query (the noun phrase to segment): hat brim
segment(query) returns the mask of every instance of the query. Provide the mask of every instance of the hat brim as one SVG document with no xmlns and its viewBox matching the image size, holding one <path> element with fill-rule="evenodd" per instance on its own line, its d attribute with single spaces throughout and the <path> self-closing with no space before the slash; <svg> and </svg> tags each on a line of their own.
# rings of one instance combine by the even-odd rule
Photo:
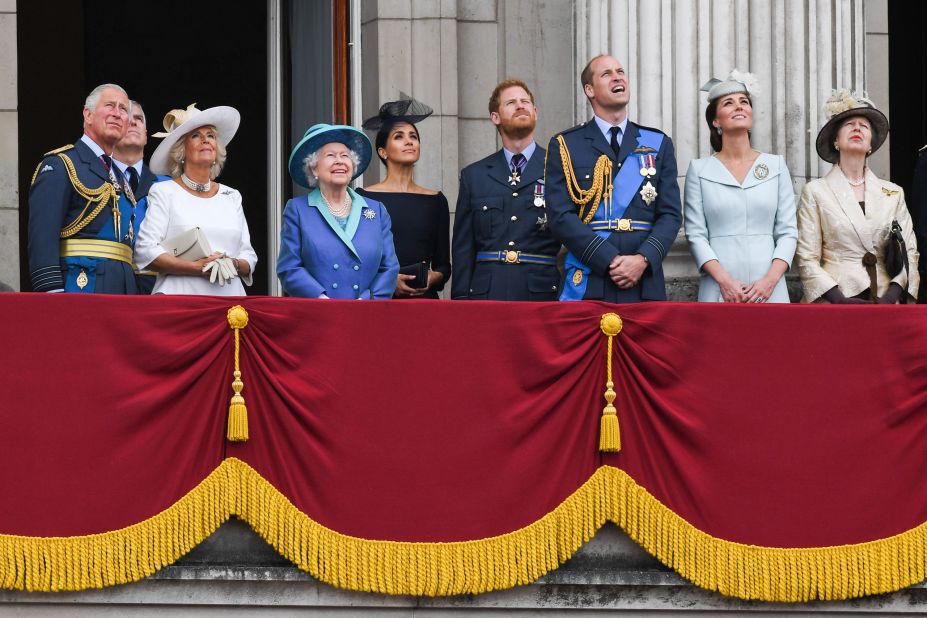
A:
<svg viewBox="0 0 927 618">
<path fill-rule="evenodd" d="M 312 188 L 303 168 L 303 163 L 307 156 L 327 144 L 335 142 L 343 144 L 358 154 L 360 163 L 354 171 L 352 180 L 361 175 L 369 165 L 372 155 L 372 145 L 366 135 L 357 128 L 345 125 L 327 125 L 323 128 L 315 131 L 310 130 L 297 144 L 291 153 L 288 164 L 290 175 L 295 183 L 306 188 Z"/>
<path fill-rule="evenodd" d="M 846 119 L 857 116 L 868 118 L 872 128 L 871 153 L 876 152 L 883 144 L 887 138 L 889 131 L 889 123 L 885 115 L 877 109 L 872 107 L 859 107 L 846 110 L 831 117 L 820 130 L 816 140 L 816 149 L 820 158 L 835 165 L 839 160 L 839 153 L 834 146 L 836 135 L 841 125 Z"/>
<path fill-rule="evenodd" d="M 171 148 L 180 140 L 192 131 L 203 126 L 214 126 L 218 135 L 218 141 L 224 147 L 228 145 L 238 130 L 240 123 L 240 114 L 236 109 L 229 106 L 215 106 L 201 111 L 185 121 L 164 137 L 155 150 L 149 162 L 149 166 L 153 173 L 163 175 L 170 173 L 171 163 L 169 156 Z"/>
</svg>

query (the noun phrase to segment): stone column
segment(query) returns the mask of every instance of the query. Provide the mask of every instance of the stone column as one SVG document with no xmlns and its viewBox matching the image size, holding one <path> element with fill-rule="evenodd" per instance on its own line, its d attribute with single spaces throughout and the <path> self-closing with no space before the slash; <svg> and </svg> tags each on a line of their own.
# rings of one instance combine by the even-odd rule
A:
<svg viewBox="0 0 927 618">
<path fill-rule="evenodd" d="M 17 290 L 20 288 L 18 161 L 17 65 L 16 0 L 0 0 L 0 283 L 8 285 Z M 28 270 L 27 263 L 23 269 Z"/>
<path fill-rule="evenodd" d="M 755 113 L 753 143 L 758 150 L 784 155 L 798 190 L 807 180 L 824 174 L 830 167 L 818 158 L 814 145 L 818 129 L 824 123 L 823 105 L 833 88 L 865 89 L 865 49 L 863 0 L 772 0 L 763 3 L 746 0 L 696 0 L 683 2 L 635 0 L 577 0 L 575 71 L 579 72 L 591 56 L 607 52 L 621 60 L 630 76 L 632 99 L 629 116 L 641 124 L 661 128 L 675 140 L 681 184 L 690 160 L 711 154 L 704 115 L 706 96 L 697 89 L 711 77 L 723 79 L 734 67 L 757 74 L 763 92 L 753 98 Z M 670 277 L 697 274 L 681 235 L 665 266 Z M 581 92 L 576 96 L 576 122 L 588 119 L 592 112 Z M 877 100 L 887 110 L 887 79 Z"/>
<path fill-rule="evenodd" d="M 436 112 L 419 125 L 422 142 L 422 157 L 416 168 L 415 181 L 423 186 L 443 190 L 451 198 L 448 188 L 455 187 L 452 196 L 456 196 L 458 157 L 457 143 L 458 87 L 457 3 L 453 0 L 378 0 L 361 2 L 362 108 L 363 119 L 375 115 L 382 102 L 398 99 L 401 91 L 431 106 Z M 377 183 L 385 174 L 385 170 L 376 157 L 364 177 L 365 184 Z"/>
</svg>

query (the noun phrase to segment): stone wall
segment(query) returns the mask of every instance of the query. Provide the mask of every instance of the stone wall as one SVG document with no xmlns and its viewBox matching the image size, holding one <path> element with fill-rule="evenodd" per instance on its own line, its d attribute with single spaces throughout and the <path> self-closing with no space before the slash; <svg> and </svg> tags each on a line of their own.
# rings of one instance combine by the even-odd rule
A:
<svg viewBox="0 0 927 618">
<path fill-rule="evenodd" d="M 0 0 L 0 282 L 18 290 L 20 286 L 19 231 L 18 151 L 17 50 L 16 0 Z"/>
</svg>

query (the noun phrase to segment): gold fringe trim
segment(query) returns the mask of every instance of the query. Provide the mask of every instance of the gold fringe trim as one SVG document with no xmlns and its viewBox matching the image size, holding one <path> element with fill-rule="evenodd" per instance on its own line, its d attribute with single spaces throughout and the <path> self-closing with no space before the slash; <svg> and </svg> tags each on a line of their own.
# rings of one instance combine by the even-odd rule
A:
<svg viewBox="0 0 927 618">
<path fill-rule="evenodd" d="M 230 516 L 229 466 L 221 465 L 177 502 L 153 517 L 122 529 L 92 535 L 65 537 L 31 537 L 0 534 L 0 589 L 52 592 L 59 591 L 73 591 L 117 585 L 137 581 L 173 563 L 205 539 Z"/>
<path fill-rule="evenodd" d="M 427 596 L 477 594 L 531 583 L 563 563 L 607 521 L 614 521 L 651 554 L 698 586 L 742 599 L 787 602 L 843 599 L 898 590 L 927 578 L 927 523 L 893 537 L 860 544 L 800 549 L 760 547 L 726 541 L 703 533 L 668 508 L 617 467 L 602 466 L 583 485 L 547 515 L 521 529 L 495 537 L 451 543 L 421 543 L 369 540 L 340 534 L 312 520 L 252 468 L 239 459 L 229 458 L 187 495 L 163 513 L 122 530 L 80 537 L 46 538 L 0 535 L 0 587 L 34 591 L 77 590 L 136 581 L 177 560 L 234 514 L 249 522 L 253 529 L 285 557 L 321 581 L 345 589 L 392 594 Z"/>
</svg>

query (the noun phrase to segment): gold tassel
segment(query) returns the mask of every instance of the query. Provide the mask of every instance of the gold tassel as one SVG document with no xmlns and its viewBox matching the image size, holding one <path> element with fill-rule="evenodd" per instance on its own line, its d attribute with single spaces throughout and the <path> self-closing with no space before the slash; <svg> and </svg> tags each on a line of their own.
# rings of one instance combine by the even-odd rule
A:
<svg viewBox="0 0 927 618">
<path fill-rule="evenodd" d="M 244 399 L 241 394 L 244 385 L 241 379 L 240 362 L 240 340 L 239 331 L 248 325 L 248 313 L 242 306 L 236 305 L 228 310 L 227 317 L 230 326 L 234 331 L 235 344 L 234 353 L 234 379 L 232 385 L 234 393 L 230 401 L 227 431 L 227 440 L 233 442 L 240 442 L 247 441 L 249 437 L 248 428 L 247 410 Z"/>
<path fill-rule="evenodd" d="M 621 332 L 623 323 L 619 315 L 611 312 L 603 315 L 600 321 L 600 328 L 607 337 L 607 376 L 606 391 L 604 395 L 606 405 L 603 410 L 600 422 L 600 437 L 599 450 L 603 452 L 619 452 L 621 448 L 620 431 L 617 415 L 617 410 L 613 404 L 616 397 L 612 373 L 613 338 Z"/>
</svg>

